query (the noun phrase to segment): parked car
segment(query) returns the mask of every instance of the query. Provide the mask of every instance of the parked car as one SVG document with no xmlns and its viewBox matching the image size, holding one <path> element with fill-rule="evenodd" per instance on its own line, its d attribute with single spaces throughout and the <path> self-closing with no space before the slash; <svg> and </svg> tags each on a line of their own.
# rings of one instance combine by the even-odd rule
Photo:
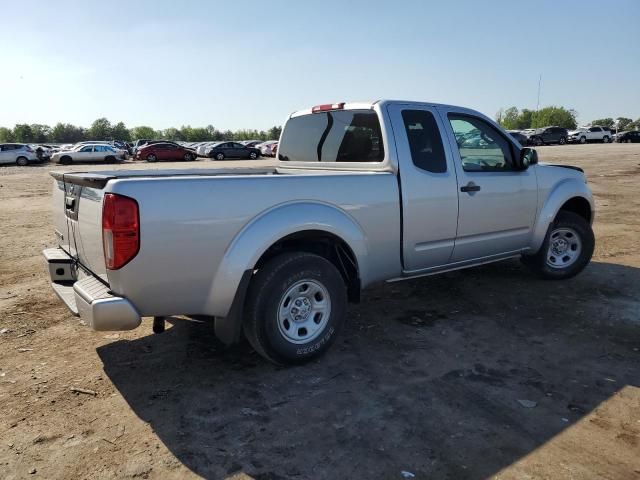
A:
<svg viewBox="0 0 640 480">
<path fill-rule="evenodd" d="M 211 318 L 216 334 L 226 343 L 238 341 L 243 333 L 259 354 L 277 363 L 304 363 L 328 350 L 347 318 L 347 301 L 357 302 L 363 288 L 385 281 L 398 281 L 520 256 L 537 275 L 556 280 L 574 277 L 590 262 L 594 246 L 592 227 L 594 202 L 583 172 L 575 166 L 538 164 L 536 150 L 519 146 L 496 122 L 471 109 L 430 103 L 380 101 L 369 103 L 321 105 L 292 114 L 285 123 L 279 147 L 279 167 L 203 170 L 198 175 L 147 169 L 72 173 L 52 172 L 55 228 L 66 235 L 57 237 L 58 247 L 44 251 L 53 287 L 63 301 L 95 330 L 125 330 L 139 327 L 142 316 L 154 316 L 154 331 L 162 332 L 166 315 L 196 314 Z M 489 144 L 484 149 L 464 149 L 447 139 L 478 129 Z"/>
<path fill-rule="evenodd" d="M 261 140 L 248 140 L 239 142 L 240 143 L 247 147 L 253 148 L 257 148 L 257 144 L 258 145 L 264 142 Z"/>
<path fill-rule="evenodd" d="M 161 160 L 165 160 L 178 161 L 182 160 L 187 161 L 191 161 L 196 160 L 197 156 L 195 150 L 181 146 L 172 142 L 159 142 L 157 143 L 149 143 L 139 148 L 136 154 L 136 159 L 143 159 L 149 162 L 155 162 Z"/>
<path fill-rule="evenodd" d="M 617 133 L 616 138 L 616 142 L 623 143 L 640 143 L 640 131 L 623 131 Z"/>
<path fill-rule="evenodd" d="M 260 150 L 253 148 L 247 147 L 237 142 L 221 142 L 211 147 L 207 152 L 208 157 L 218 160 L 231 159 L 256 159 L 260 157 Z"/>
<path fill-rule="evenodd" d="M 598 142 L 609 143 L 612 138 L 612 134 L 609 128 L 597 126 L 590 127 L 581 127 L 568 133 L 568 141 L 571 143 L 577 143 Z"/>
<path fill-rule="evenodd" d="M 102 144 L 82 144 L 70 150 L 62 150 L 52 154 L 51 161 L 65 165 L 75 162 L 98 162 L 113 163 L 119 160 L 124 160 L 126 157 L 126 151 L 117 149 L 110 145 Z"/>
<path fill-rule="evenodd" d="M 266 156 L 273 157 L 274 155 L 272 150 L 274 143 L 275 145 L 278 141 L 276 140 L 269 140 L 271 141 L 266 141 L 257 145 L 256 148 L 258 148 L 261 154 L 261 155 Z"/>
<path fill-rule="evenodd" d="M 528 137 L 519 131 L 509 130 L 508 132 L 511 137 L 515 139 L 518 143 L 523 146 L 527 146 L 528 144 Z"/>
<path fill-rule="evenodd" d="M 532 132 L 528 137 L 528 143 L 534 145 L 539 146 L 547 144 L 558 144 L 563 145 L 567 142 L 568 134 L 568 130 L 560 127 L 551 126 L 537 129 Z"/>
<path fill-rule="evenodd" d="M 213 141 L 211 142 L 204 142 L 198 145 L 196 148 L 197 155 L 200 157 L 208 157 L 208 153 L 211 148 L 215 145 L 220 143 L 222 142 L 217 141 Z"/>
<path fill-rule="evenodd" d="M 5 143 L 0 145 L 0 164 L 15 164 L 19 166 L 25 166 L 30 163 L 39 162 L 40 160 L 34 150 L 28 145 L 17 143 Z"/>
</svg>

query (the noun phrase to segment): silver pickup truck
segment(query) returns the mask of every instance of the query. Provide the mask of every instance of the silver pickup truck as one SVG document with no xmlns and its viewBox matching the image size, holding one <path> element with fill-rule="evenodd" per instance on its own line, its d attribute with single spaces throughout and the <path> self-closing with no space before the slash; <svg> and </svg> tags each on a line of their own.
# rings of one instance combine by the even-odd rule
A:
<svg viewBox="0 0 640 480">
<path fill-rule="evenodd" d="M 519 256 L 537 274 L 552 279 L 566 279 L 579 273 L 590 261 L 594 247 L 593 223 L 594 203 L 583 172 L 577 167 L 538 164 L 536 151 L 519 145 L 492 120 L 475 111 L 455 106 L 399 101 L 323 104 L 289 115 L 280 140 L 277 166 L 238 169 L 136 170 L 67 173 L 53 172 L 53 197 L 58 247 L 45 250 L 53 287 L 63 301 L 95 330 L 124 330 L 139 327 L 142 317 L 154 317 L 154 331 L 162 331 L 166 315 L 205 316 L 213 320 L 217 337 L 228 344 L 237 341 L 243 333 L 258 352 L 275 363 L 303 363 L 327 350 L 347 318 L 347 302 L 358 302 L 361 290 L 377 282 L 404 280 Z"/>
</svg>

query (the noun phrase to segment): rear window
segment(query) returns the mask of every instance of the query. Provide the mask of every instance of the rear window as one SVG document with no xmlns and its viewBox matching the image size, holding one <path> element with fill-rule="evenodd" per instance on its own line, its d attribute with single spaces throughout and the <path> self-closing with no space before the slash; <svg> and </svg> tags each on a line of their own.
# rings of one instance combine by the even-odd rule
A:
<svg viewBox="0 0 640 480">
<path fill-rule="evenodd" d="M 370 110 L 346 110 L 317 113 L 291 118 L 287 123 L 280 143 L 278 158 L 283 161 L 310 162 L 381 162 L 384 158 L 384 149 L 378 117 L 376 113 Z"/>
</svg>

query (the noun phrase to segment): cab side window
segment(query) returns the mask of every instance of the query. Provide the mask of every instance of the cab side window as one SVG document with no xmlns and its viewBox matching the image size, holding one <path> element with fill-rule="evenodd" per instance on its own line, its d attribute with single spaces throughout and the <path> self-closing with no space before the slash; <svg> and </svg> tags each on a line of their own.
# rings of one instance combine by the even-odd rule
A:
<svg viewBox="0 0 640 480">
<path fill-rule="evenodd" d="M 494 127 L 479 118 L 465 115 L 449 114 L 448 117 L 454 133 L 459 151 L 464 171 L 474 172 L 501 171 L 511 171 L 515 170 L 510 144 Z"/>
<path fill-rule="evenodd" d="M 402 110 L 402 116 L 410 148 L 412 160 L 415 166 L 423 170 L 433 173 L 445 173 L 447 169 L 446 159 L 443 145 L 439 129 L 435 120 L 431 112 L 423 110 Z"/>
</svg>

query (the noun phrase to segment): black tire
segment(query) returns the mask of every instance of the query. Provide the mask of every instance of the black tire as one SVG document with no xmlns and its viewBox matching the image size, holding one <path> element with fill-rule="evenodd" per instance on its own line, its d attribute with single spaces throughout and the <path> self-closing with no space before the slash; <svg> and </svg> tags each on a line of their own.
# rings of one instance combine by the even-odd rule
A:
<svg viewBox="0 0 640 480">
<path fill-rule="evenodd" d="M 254 160 L 258 158 L 258 154 L 255 152 L 250 152 L 249 155 L 249 159 Z"/>
<path fill-rule="evenodd" d="M 215 159 L 220 161 L 225 159 L 225 155 L 222 153 L 218 153 L 214 155 L 214 157 Z"/>
<path fill-rule="evenodd" d="M 539 137 L 535 137 L 533 140 L 533 144 L 536 146 L 543 146 L 544 144 L 543 139 Z"/>
<path fill-rule="evenodd" d="M 347 295 L 345 283 L 340 273 L 334 265 L 323 257 L 311 253 L 295 252 L 280 255 L 268 261 L 254 276 L 248 290 L 243 327 L 246 337 L 255 350 L 265 358 L 277 364 L 301 364 L 320 356 L 330 347 L 345 321 L 347 306 Z M 328 318 L 308 342 L 297 343 L 287 338 L 282 329 L 286 328 L 297 329 L 297 333 L 307 330 L 304 323 L 298 328 L 296 322 L 281 321 L 279 313 L 281 304 L 298 302 L 290 297 L 290 289 L 297 288 L 295 284 L 301 284 L 299 292 L 303 292 L 305 282 L 310 282 L 323 287 L 327 293 L 330 307 Z M 311 320 L 316 323 L 322 321 L 322 317 L 316 322 L 317 312 Z"/>
<path fill-rule="evenodd" d="M 581 144 L 585 144 L 586 142 L 586 138 L 585 136 L 581 136 L 579 140 L 580 145 Z"/>
<path fill-rule="evenodd" d="M 567 279 L 573 277 L 582 271 L 589 263 L 593 254 L 595 243 L 595 239 L 593 231 L 590 224 L 581 216 L 572 212 L 566 211 L 560 211 L 548 229 L 545 239 L 539 251 L 535 254 L 522 257 L 522 262 L 534 272 L 544 278 L 558 280 Z M 581 245 L 581 249 L 576 259 L 571 264 L 564 267 L 551 266 L 547 260 L 552 233 L 559 229 L 567 229 L 577 234 Z"/>
<path fill-rule="evenodd" d="M 147 154 L 146 160 L 151 163 L 153 163 L 157 161 L 157 156 L 153 154 L 149 154 L 148 156 Z"/>
<path fill-rule="evenodd" d="M 114 163 L 116 162 L 116 158 L 113 156 L 110 155 L 105 157 L 104 162 L 108 164 Z"/>
<path fill-rule="evenodd" d="M 608 136 L 604 136 L 602 141 L 604 142 L 602 143 L 609 143 L 610 141 L 609 137 Z"/>
<path fill-rule="evenodd" d="M 16 159 L 16 165 L 19 166 L 27 166 L 28 164 L 29 163 L 27 158 L 23 156 L 21 156 Z"/>
<path fill-rule="evenodd" d="M 559 145 L 564 145 L 566 142 L 566 138 L 564 137 L 560 137 L 559 141 Z"/>
<path fill-rule="evenodd" d="M 72 163 L 72 161 L 71 157 L 67 156 L 64 156 L 60 158 L 60 164 L 64 165 L 68 165 Z"/>
<path fill-rule="evenodd" d="M 185 153 L 184 157 L 184 161 L 193 161 L 194 159 L 194 158 L 193 154 L 189 153 Z"/>
</svg>

